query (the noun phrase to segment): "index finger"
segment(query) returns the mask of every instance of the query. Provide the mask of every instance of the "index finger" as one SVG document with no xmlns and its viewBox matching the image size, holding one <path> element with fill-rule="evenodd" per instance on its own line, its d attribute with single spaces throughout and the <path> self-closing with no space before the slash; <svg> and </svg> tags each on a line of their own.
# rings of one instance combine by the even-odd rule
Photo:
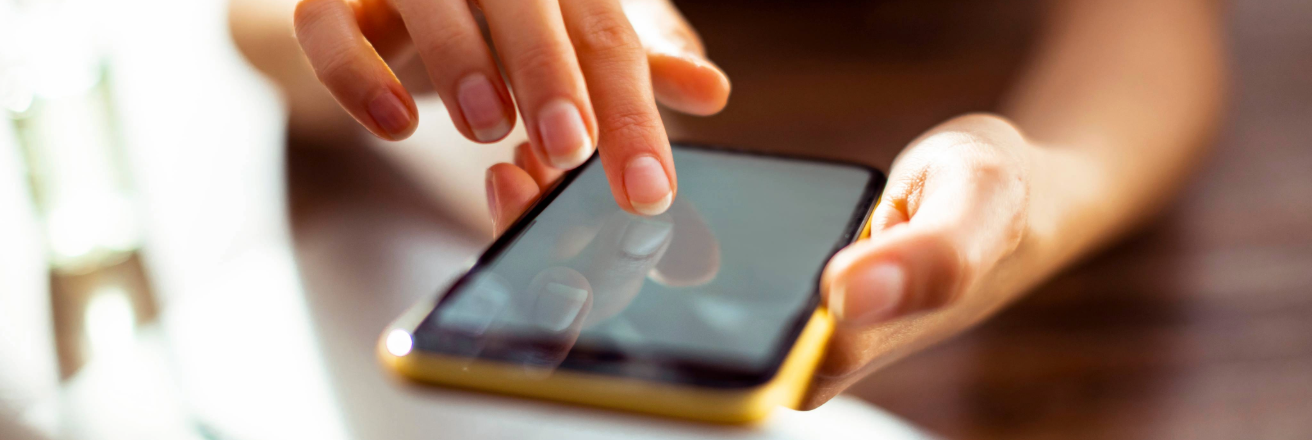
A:
<svg viewBox="0 0 1312 440">
<path fill-rule="evenodd" d="M 561 3 L 563 17 L 589 91 L 598 123 L 599 136 L 598 147 L 612 192 L 619 206 L 628 211 L 649 216 L 663 213 L 668 209 L 677 191 L 677 185 L 669 141 L 655 104 L 646 54 L 638 37 L 619 4 L 613 0 L 581 0 Z"/>
</svg>

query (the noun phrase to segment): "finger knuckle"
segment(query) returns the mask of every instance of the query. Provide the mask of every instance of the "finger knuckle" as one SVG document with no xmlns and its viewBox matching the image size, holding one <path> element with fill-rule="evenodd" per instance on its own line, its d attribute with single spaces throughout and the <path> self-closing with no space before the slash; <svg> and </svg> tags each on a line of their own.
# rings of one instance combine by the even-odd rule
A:
<svg viewBox="0 0 1312 440">
<path fill-rule="evenodd" d="M 966 157 L 964 166 L 969 172 L 970 180 L 978 184 L 986 184 L 990 186 L 1002 184 L 1003 185 L 1021 180 L 1021 170 L 1003 156 L 992 151 L 996 147 L 991 144 L 970 145 L 973 150 L 982 150 L 986 154 L 973 154 Z"/>
<path fill-rule="evenodd" d="M 459 27 L 451 26 L 438 26 L 431 29 L 426 29 L 424 38 L 417 42 L 419 51 L 426 56 L 430 56 L 434 59 L 447 60 L 460 60 L 464 48 L 477 47 L 476 44 L 483 44 L 481 36 L 475 37 Z"/>
<path fill-rule="evenodd" d="M 1027 210 L 1022 208 L 1013 212 L 1013 214 L 1008 220 L 1003 231 L 1003 241 L 1000 247 L 1000 252 L 1005 255 L 1014 253 L 1020 248 L 1030 234 L 1030 225 L 1028 221 L 1029 216 Z"/>
<path fill-rule="evenodd" d="M 1026 234 L 1030 190 L 1026 168 L 1002 154 L 983 154 L 970 157 L 964 165 L 964 182 L 971 186 L 969 190 L 973 198 L 987 205 L 989 211 L 996 214 L 988 216 L 997 241 L 993 241 L 994 245 L 983 251 L 986 255 L 974 260 L 986 261 L 990 264 L 1005 255 L 1009 254 L 1017 248 Z"/>
<path fill-rule="evenodd" d="M 557 70 L 565 56 L 565 51 L 553 44 L 540 42 L 529 45 L 516 53 L 511 57 L 512 61 L 508 67 L 515 76 L 537 76 L 545 72 L 551 72 Z"/>
<path fill-rule="evenodd" d="M 317 63 L 317 74 L 321 81 L 333 87 L 339 87 L 349 85 L 359 81 L 368 76 L 357 63 L 355 59 L 349 51 L 343 50 L 335 50 L 328 54 Z"/>
<path fill-rule="evenodd" d="M 611 56 L 621 56 L 637 54 L 641 51 L 642 45 L 636 33 L 626 19 L 609 13 L 596 13 L 587 16 L 580 20 L 576 26 L 575 44 L 579 51 L 592 55 Z"/>
<path fill-rule="evenodd" d="M 659 118 L 653 109 L 643 108 L 640 104 L 616 109 L 611 109 L 598 115 L 600 128 L 610 137 L 624 139 L 642 138 L 662 129 Z"/>
<path fill-rule="evenodd" d="M 968 179 L 977 184 L 994 183 L 1011 184 L 1020 184 L 1026 181 L 1027 173 L 1019 143 L 999 139 L 992 135 L 972 130 L 949 130 L 932 135 L 923 141 L 934 153 L 934 159 L 929 165 L 934 168 L 966 172 Z"/>
<path fill-rule="evenodd" d="M 330 0 L 298 0 L 293 15 L 293 20 L 295 29 L 299 35 L 302 30 L 316 27 L 326 20 L 332 19 L 337 12 Z"/>
</svg>

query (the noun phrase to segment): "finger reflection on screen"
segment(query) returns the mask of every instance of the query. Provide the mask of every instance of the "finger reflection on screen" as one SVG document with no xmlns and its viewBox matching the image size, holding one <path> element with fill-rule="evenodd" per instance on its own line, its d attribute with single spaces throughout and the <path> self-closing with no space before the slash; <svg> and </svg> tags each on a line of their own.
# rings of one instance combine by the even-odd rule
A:
<svg viewBox="0 0 1312 440">
<path fill-rule="evenodd" d="M 667 215 L 645 218 L 617 210 L 602 226 L 601 230 L 590 244 L 569 265 L 578 268 L 592 286 L 595 297 L 592 311 L 584 322 L 585 329 L 618 314 L 627 307 L 642 288 L 644 280 L 667 248 L 671 238 L 673 226 Z"/>
<path fill-rule="evenodd" d="M 704 285 L 714 280 L 720 268 L 720 243 L 702 215 L 686 199 L 677 199 L 669 210 L 674 226 L 674 232 L 666 252 L 649 274 L 650 278 L 654 281 L 668 287 L 679 288 L 692 287 Z"/>
</svg>

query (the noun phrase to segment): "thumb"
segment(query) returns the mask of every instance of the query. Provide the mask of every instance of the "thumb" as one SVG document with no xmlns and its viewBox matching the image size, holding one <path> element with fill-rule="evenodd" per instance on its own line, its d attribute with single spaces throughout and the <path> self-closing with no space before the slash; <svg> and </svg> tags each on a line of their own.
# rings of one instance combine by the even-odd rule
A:
<svg viewBox="0 0 1312 440">
<path fill-rule="evenodd" d="M 951 304 L 1018 247 L 1026 229 L 1028 190 L 1026 144 L 1017 130 L 1003 119 L 975 114 L 946 122 L 911 144 L 891 170 L 888 189 L 871 217 L 871 238 L 856 243 L 839 252 L 828 265 L 821 285 L 828 305 L 839 321 L 861 327 Z"/>
<path fill-rule="evenodd" d="M 668 0 L 622 0 L 622 6 L 647 53 L 655 96 L 660 103 L 674 110 L 695 115 L 709 115 L 719 112 L 727 103 L 731 85 L 724 72 L 706 58 L 704 47 L 694 30 Z"/>
<path fill-rule="evenodd" d="M 939 308 L 951 302 L 960 290 L 968 271 L 957 245 L 950 240 L 948 235 L 905 224 L 881 232 L 877 238 L 861 241 L 843 250 L 833 258 L 826 269 L 824 289 L 828 307 L 840 323 L 858 326 L 867 326 L 899 317 Z"/>
</svg>

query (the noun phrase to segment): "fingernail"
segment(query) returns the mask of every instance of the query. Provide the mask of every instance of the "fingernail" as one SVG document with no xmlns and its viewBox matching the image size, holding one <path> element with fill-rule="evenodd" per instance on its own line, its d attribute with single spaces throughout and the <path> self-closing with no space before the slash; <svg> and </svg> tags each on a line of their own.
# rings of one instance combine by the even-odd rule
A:
<svg viewBox="0 0 1312 440">
<path fill-rule="evenodd" d="M 377 125 L 393 139 L 399 139 L 407 134 L 412 124 L 412 118 L 409 110 L 395 94 L 390 91 L 384 91 L 372 99 L 368 105 L 369 113 Z"/>
<path fill-rule="evenodd" d="M 555 282 L 550 282 L 545 285 L 544 291 L 538 302 L 535 314 L 535 320 L 541 328 L 553 333 L 564 331 L 575 321 L 582 309 L 588 295 L 586 291 Z"/>
<path fill-rule="evenodd" d="M 903 299 L 906 282 L 905 272 L 899 265 L 891 263 L 880 263 L 872 267 L 864 268 L 857 267 L 850 270 L 847 277 L 835 285 L 836 291 L 831 293 L 830 304 L 837 319 L 842 322 L 861 325 L 873 324 L 892 317 Z"/>
<path fill-rule="evenodd" d="M 657 252 L 666 241 L 672 229 L 672 224 L 664 221 L 642 218 L 638 218 L 627 225 L 620 247 L 624 255 L 633 258 L 646 258 Z"/>
<path fill-rule="evenodd" d="M 592 142 L 580 112 L 574 104 L 567 100 L 556 100 L 544 106 L 538 114 L 539 133 L 543 144 L 543 148 L 552 166 L 561 169 L 570 169 L 582 164 L 592 153 Z"/>
<path fill-rule="evenodd" d="M 626 167 L 623 176 L 625 191 L 634 210 L 644 215 L 653 216 L 665 212 L 671 204 L 673 195 L 670 182 L 661 163 L 652 156 L 641 156 L 631 160 Z"/>
<path fill-rule="evenodd" d="M 495 231 L 497 218 L 499 217 L 499 206 L 496 197 L 495 185 L 492 171 L 490 168 L 485 174 L 485 184 L 486 196 L 494 229 Z"/>
<path fill-rule="evenodd" d="M 501 100 L 495 88 L 489 79 L 481 74 L 472 74 L 460 81 L 457 87 L 457 99 L 459 106 L 477 141 L 484 142 L 490 142 L 498 140 L 508 134 L 511 128 L 511 123 L 506 117 Z"/>
</svg>

